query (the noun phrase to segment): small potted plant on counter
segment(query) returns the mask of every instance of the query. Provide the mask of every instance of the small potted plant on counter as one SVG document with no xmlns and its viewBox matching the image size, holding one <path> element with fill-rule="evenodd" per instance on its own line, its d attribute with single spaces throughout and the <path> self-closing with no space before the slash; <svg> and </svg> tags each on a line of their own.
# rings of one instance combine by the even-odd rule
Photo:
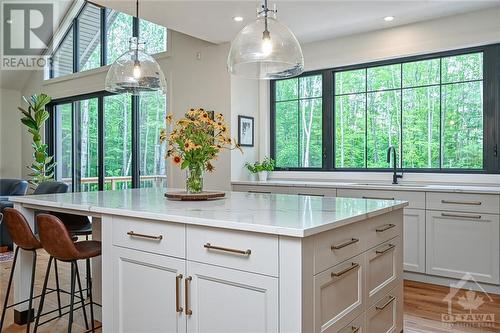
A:
<svg viewBox="0 0 500 333">
<path fill-rule="evenodd" d="M 274 170 L 275 165 L 275 161 L 271 158 L 267 157 L 261 162 L 258 161 L 252 164 L 248 163 L 245 164 L 245 166 L 250 173 L 253 174 L 257 174 L 258 176 L 258 180 L 261 181 L 266 181 L 268 177 L 268 173 Z"/>
</svg>

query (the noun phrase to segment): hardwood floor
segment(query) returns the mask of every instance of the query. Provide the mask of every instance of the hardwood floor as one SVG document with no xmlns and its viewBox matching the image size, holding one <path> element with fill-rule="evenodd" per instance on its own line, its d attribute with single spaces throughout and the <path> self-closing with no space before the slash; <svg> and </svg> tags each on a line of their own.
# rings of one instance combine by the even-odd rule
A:
<svg viewBox="0 0 500 333">
<path fill-rule="evenodd" d="M 456 299 L 452 306 L 453 314 L 467 314 L 470 310 L 465 310 L 457 300 L 461 298 L 473 302 L 481 297 L 484 302 L 478 309 L 478 313 L 494 314 L 496 320 L 491 327 L 463 327 L 456 325 L 452 327 L 445 325 L 441 320 L 441 316 L 448 313 L 448 304 L 443 300 L 449 292 L 449 288 L 440 286 L 409 281 L 405 281 L 404 288 L 405 324 L 404 333 L 442 333 L 446 332 L 461 333 L 500 332 L 500 295 L 489 295 L 491 300 L 483 295 L 475 295 L 467 297 L 463 289 L 456 294 Z M 67 332 L 67 317 L 63 317 L 43 326 L 39 329 L 40 333 L 49 333 Z M 0 263 L 0 311 L 2 306 L 11 266 L 11 262 Z M 39 294 L 42 288 L 44 272 L 47 264 L 47 255 L 40 251 L 37 267 L 35 293 Z M 20 333 L 25 332 L 25 326 L 12 325 L 13 317 L 12 311 L 8 311 L 3 333 Z M 69 265 L 63 263 L 59 264 L 62 288 L 69 290 Z M 84 332 L 85 330 L 81 309 L 75 315 L 74 332 Z M 55 293 L 47 297 L 45 309 L 55 309 L 57 305 Z M 49 286 L 54 286 L 55 279 L 51 276 Z M 68 297 L 63 296 L 63 304 L 67 304 Z M 481 302 L 468 304 L 476 305 Z"/>
</svg>

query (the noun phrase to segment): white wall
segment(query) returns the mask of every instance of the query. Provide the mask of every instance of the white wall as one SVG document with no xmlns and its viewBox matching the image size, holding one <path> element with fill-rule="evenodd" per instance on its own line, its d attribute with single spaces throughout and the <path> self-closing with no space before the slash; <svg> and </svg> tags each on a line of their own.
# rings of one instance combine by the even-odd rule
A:
<svg viewBox="0 0 500 333">
<path fill-rule="evenodd" d="M 0 89 L 0 178 L 20 178 L 22 173 L 21 156 L 22 145 L 21 136 L 21 121 L 20 123 L 21 113 L 17 108 L 20 104 L 21 99 L 21 95 L 20 91 L 7 89 Z"/>
<path fill-rule="evenodd" d="M 496 8 L 459 15 L 382 30 L 335 39 L 310 43 L 302 45 L 305 61 L 305 71 L 329 68 L 375 61 L 463 48 L 500 42 L 500 6 Z M 330 172 L 326 173 L 294 172 L 278 172 L 273 174 L 273 178 L 355 179 L 382 180 L 390 180 L 390 173 L 362 173 Z M 405 174 L 405 180 L 416 180 L 467 182 L 500 182 L 500 176 L 492 175 L 469 175 Z M 269 134 L 269 83 L 261 82 L 259 111 L 261 127 Z M 260 157 L 269 154 L 269 138 L 260 140 Z"/>
<path fill-rule="evenodd" d="M 226 59 L 229 48 L 228 44 L 216 45 L 171 30 L 169 35 L 170 41 L 169 47 L 171 51 L 164 55 L 159 57 L 158 61 L 167 78 L 168 92 L 168 105 L 169 111 L 173 112 L 175 118 L 182 117 L 187 109 L 193 107 L 201 107 L 223 114 L 229 122 L 231 118 L 230 76 L 226 70 Z M 105 79 L 107 71 L 107 67 L 80 73 L 43 82 L 42 72 L 34 72 L 28 84 L 23 91 L 24 96 L 34 93 L 44 92 L 55 99 L 104 90 Z M 231 154 L 225 150 L 215 163 L 216 172 L 205 177 L 206 188 L 228 190 L 230 189 L 230 177 L 231 171 L 230 164 Z M 176 167 L 169 164 L 168 171 L 169 187 L 184 187 L 185 174 Z M 25 136 L 23 142 L 23 163 L 28 163 L 31 158 L 29 151 L 31 147 L 29 137 Z M 202 58 L 196 57 L 199 52 Z"/>
<path fill-rule="evenodd" d="M 259 159 L 258 151 L 260 138 L 260 127 L 258 114 L 259 106 L 259 81 L 235 77 L 233 76 L 231 80 L 231 137 L 238 139 L 238 115 L 254 117 L 254 147 L 242 147 L 243 153 L 238 150 L 231 152 L 231 179 L 236 180 L 249 179 L 249 172 L 244 168 L 245 162 L 253 163 Z"/>
</svg>

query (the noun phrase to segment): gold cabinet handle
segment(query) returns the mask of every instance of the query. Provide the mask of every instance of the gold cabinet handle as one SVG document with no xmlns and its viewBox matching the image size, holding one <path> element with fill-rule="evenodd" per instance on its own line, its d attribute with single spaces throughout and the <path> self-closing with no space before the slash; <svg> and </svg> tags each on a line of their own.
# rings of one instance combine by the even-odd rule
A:
<svg viewBox="0 0 500 333">
<path fill-rule="evenodd" d="M 390 229 L 395 227 L 397 225 L 393 224 L 387 224 L 383 225 L 379 228 L 376 229 L 376 232 L 384 232 Z"/>
<path fill-rule="evenodd" d="M 313 194 L 303 193 L 299 193 L 296 195 L 303 196 L 312 196 L 319 197 L 323 197 L 326 195 L 322 194 Z"/>
<path fill-rule="evenodd" d="M 183 276 L 184 275 L 180 274 L 176 276 L 176 312 L 181 313 L 183 312 L 183 308 L 180 305 L 180 281 L 182 280 Z"/>
<path fill-rule="evenodd" d="M 444 217 L 449 217 L 462 218 L 477 219 L 481 219 L 482 216 L 480 215 L 474 215 L 458 214 L 452 213 L 454 214 L 448 213 L 441 213 L 441 216 Z"/>
<path fill-rule="evenodd" d="M 189 316 L 192 315 L 192 311 L 189 307 L 189 286 L 192 279 L 191 275 L 185 278 L 185 314 Z"/>
<path fill-rule="evenodd" d="M 345 274 L 359 267 L 359 264 L 353 262 L 350 267 L 347 268 L 339 272 L 332 272 L 331 275 L 332 278 L 336 277 L 340 277 Z"/>
<path fill-rule="evenodd" d="M 163 237 L 162 235 L 155 236 L 149 235 L 144 234 L 136 233 L 134 231 L 130 231 L 126 233 L 131 237 L 141 238 L 146 239 L 160 241 L 164 238 Z"/>
<path fill-rule="evenodd" d="M 395 198 L 394 197 L 388 198 L 382 197 L 366 196 L 362 196 L 363 199 L 367 199 L 382 200 L 395 200 Z"/>
<path fill-rule="evenodd" d="M 209 250 L 216 250 L 226 252 L 243 255 L 248 256 L 251 254 L 251 250 L 250 249 L 244 250 L 240 250 L 236 249 L 228 248 L 217 246 L 211 245 L 210 243 L 206 243 L 203 247 Z"/>
<path fill-rule="evenodd" d="M 351 333 L 358 333 L 360 329 L 359 327 L 352 326 L 351 329 L 352 330 Z"/>
<path fill-rule="evenodd" d="M 464 201 L 446 200 L 441 200 L 441 203 L 446 204 L 451 204 L 468 205 L 482 205 L 482 202 L 480 201 Z"/>
<path fill-rule="evenodd" d="M 348 246 L 356 243 L 359 242 L 359 239 L 353 238 L 352 239 L 341 244 L 337 245 L 332 245 L 331 248 L 332 252 L 334 250 L 338 250 Z"/>
<path fill-rule="evenodd" d="M 384 309 L 396 299 L 396 297 L 392 296 L 390 296 L 390 299 L 385 303 L 381 306 L 380 307 L 378 306 L 374 307 L 378 310 L 382 310 Z"/>
<path fill-rule="evenodd" d="M 395 245 L 393 244 L 389 244 L 388 248 L 387 248 L 383 250 L 377 250 L 375 251 L 377 255 L 378 254 L 382 254 L 386 253 L 391 250 L 395 248 Z"/>
</svg>

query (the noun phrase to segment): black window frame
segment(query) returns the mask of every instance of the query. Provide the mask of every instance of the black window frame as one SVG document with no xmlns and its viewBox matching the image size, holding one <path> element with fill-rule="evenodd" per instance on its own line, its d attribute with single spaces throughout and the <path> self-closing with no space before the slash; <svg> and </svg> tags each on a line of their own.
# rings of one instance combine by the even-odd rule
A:
<svg viewBox="0 0 500 333">
<path fill-rule="evenodd" d="M 52 100 L 47 106 L 47 110 L 50 116 L 49 120 L 46 124 L 45 137 L 48 144 L 48 153 L 53 156 L 57 163 L 57 156 L 54 156 L 58 142 L 56 138 L 57 128 L 57 117 L 55 117 L 56 107 L 59 105 L 71 103 L 72 111 L 72 173 L 72 179 L 71 192 L 81 192 L 79 178 L 80 162 L 79 141 L 80 143 L 79 131 L 74 129 L 78 127 L 77 123 L 79 118 L 78 109 L 74 105 L 80 101 L 97 98 L 98 102 L 98 190 L 103 192 L 105 183 L 104 152 L 105 133 L 104 122 L 104 98 L 108 96 L 120 95 L 104 91 L 90 93 Z M 130 95 L 125 95 L 130 97 L 131 109 L 131 172 L 132 188 L 139 188 L 141 183 L 140 176 L 140 120 L 139 103 L 140 96 Z M 56 180 L 58 175 L 56 169 L 55 174 Z"/>
<path fill-rule="evenodd" d="M 62 43 L 64 42 L 70 31 L 73 31 L 73 74 L 80 72 L 79 65 L 78 39 L 79 33 L 79 23 L 78 19 L 87 6 L 90 5 L 100 8 L 100 52 L 101 56 L 100 61 L 100 67 L 96 67 L 98 68 L 109 65 L 106 60 L 107 50 L 107 34 L 108 26 L 106 20 L 107 12 L 113 10 L 91 2 L 86 1 L 78 11 L 77 15 L 73 18 L 71 23 L 60 42 L 51 53 L 49 65 L 49 79 L 54 79 L 53 60 L 54 55 L 58 50 Z M 131 16 L 133 21 L 133 33 L 131 37 L 139 37 L 140 19 L 134 16 Z M 63 77 L 66 75 L 62 75 L 56 77 Z M 166 46 L 168 52 L 168 42 Z M 168 35 L 168 28 L 166 32 Z"/>
<path fill-rule="evenodd" d="M 432 53 L 357 64 L 304 72 L 299 77 L 322 74 L 323 78 L 323 128 L 322 132 L 323 154 L 323 168 L 287 167 L 275 167 L 276 171 L 309 171 L 344 172 L 392 172 L 391 168 L 335 168 L 335 140 L 334 136 L 335 120 L 335 107 L 334 103 L 335 93 L 335 73 L 345 71 L 405 63 L 482 52 L 483 56 L 483 169 L 417 168 L 397 168 L 401 171 L 411 173 L 459 173 L 482 174 L 495 174 L 500 173 L 500 164 L 498 154 L 498 142 L 500 134 L 500 43 Z M 270 157 L 276 159 L 276 145 L 275 141 L 276 129 L 276 114 L 275 105 L 276 82 L 281 80 L 270 80 Z"/>
</svg>

